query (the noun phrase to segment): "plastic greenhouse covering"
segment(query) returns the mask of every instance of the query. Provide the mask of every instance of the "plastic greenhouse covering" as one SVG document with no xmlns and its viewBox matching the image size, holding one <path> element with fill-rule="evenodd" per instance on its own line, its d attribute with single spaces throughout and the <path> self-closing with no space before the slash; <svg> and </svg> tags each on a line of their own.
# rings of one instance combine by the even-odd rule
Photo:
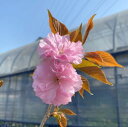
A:
<svg viewBox="0 0 128 127">
<path fill-rule="evenodd" d="M 72 117 L 69 121 L 69 125 L 73 126 L 93 127 L 128 127 L 128 102 L 126 96 L 128 92 L 128 84 L 127 86 L 128 78 L 128 44 L 128 10 L 120 13 L 101 19 L 95 21 L 95 27 L 91 32 L 87 41 L 85 45 L 85 51 L 95 51 L 99 50 L 110 51 L 114 56 L 118 62 L 126 67 L 125 69 L 115 68 L 104 68 L 104 72 L 105 71 L 108 78 L 115 86 L 110 86 L 103 84 L 99 81 L 93 80 L 88 76 L 90 82 L 92 93 L 94 93 L 94 97 L 85 92 L 85 98 L 84 100 L 76 93 L 75 98 L 73 98 L 73 102 L 66 106 L 71 109 L 79 115 Z M 38 39 L 37 41 L 26 46 L 4 53 L 0 55 L 0 78 L 5 82 L 4 86 L 0 88 L 0 120 L 5 120 L 25 122 L 34 122 L 39 123 L 42 118 L 46 108 L 46 105 L 42 103 L 40 99 L 36 97 L 33 91 L 32 86 L 32 73 L 36 65 L 38 64 L 39 60 L 37 53 Z M 55 125 L 54 119 L 48 120 L 48 124 Z"/>
</svg>

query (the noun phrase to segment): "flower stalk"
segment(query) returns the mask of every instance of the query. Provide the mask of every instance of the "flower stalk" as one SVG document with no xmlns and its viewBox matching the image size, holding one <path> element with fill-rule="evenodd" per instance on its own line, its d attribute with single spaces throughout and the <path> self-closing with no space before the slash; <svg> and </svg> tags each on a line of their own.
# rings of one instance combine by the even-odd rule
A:
<svg viewBox="0 0 128 127">
<path fill-rule="evenodd" d="M 52 109 L 52 105 L 49 105 L 47 110 L 44 116 L 42 121 L 41 122 L 40 126 L 38 127 L 44 127 L 44 126 L 46 122 L 50 116 L 50 114 Z"/>
</svg>

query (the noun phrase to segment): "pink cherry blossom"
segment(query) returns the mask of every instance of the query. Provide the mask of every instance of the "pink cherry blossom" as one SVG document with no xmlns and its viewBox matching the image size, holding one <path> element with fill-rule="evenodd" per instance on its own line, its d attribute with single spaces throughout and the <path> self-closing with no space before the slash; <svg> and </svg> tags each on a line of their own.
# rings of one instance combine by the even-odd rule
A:
<svg viewBox="0 0 128 127">
<path fill-rule="evenodd" d="M 72 65 L 68 63 L 64 64 L 54 60 L 51 61 L 51 59 L 45 59 L 38 65 L 34 73 L 33 80 L 34 78 L 33 87 L 36 94 L 36 96 L 40 97 L 44 103 L 48 104 L 52 104 L 56 106 L 58 106 L 62 104 L 64 105 L 69 103 L 70 102 L 71 102 L 72 97 L 75 93 L 76 92 L 80 90 L 82 86 L 82 81 L 80 75 L 78 75 L 76 71 L 72 66 Z"/>
<path fill-rule="evenodd" d="M 75 43 L 70 41 L 70 39 L 69 35 L 61 36 L 57 33 L 58 34 L 49 33 L 51 34 L 48 34 L 47 38 L 41 39 L 39 45 L 39 52 L 40 56 L 46 57 L 50 57 L 54 59 L 58 60 L 62 62 L 70 63 L 79 64 L 82 62 L 82 59 L 84 55 L 82 43 L 80 41 L 76 42 Z"/>
</svg>

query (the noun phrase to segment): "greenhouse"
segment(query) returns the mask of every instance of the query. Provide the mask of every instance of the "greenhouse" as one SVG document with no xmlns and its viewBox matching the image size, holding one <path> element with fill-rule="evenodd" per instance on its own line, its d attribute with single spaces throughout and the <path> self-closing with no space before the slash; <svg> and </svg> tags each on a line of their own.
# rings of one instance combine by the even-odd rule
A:
<svg viewBox="0 0 128 127">
<path fill-rule="evenodd" d="M 87 41 L 84 46 L 85 48 L 85 52 L 92 51 L 107 51 L 111 53 L 119 63 L 125 66 L 125 69 L 119 68 L 103 68 L 109 81 L 111 81 L 115 86 L 109 86 L 91 78 L 87 76 L 90 82 L 91 90 L 94 95 L 92 96 L 87 93 L 83 94 L 85 95 L 84 101 L 79 94 L 76 94 L 74 99 L 72 103 L 68 104 L 67 107 L 73 110 L 77 115 L 70 118 L 68 123 L 69 127 L 128 127 L 128 101 L 126 97 L 128 90 L 128 84 L 127 86 L 128 78 L 128 17 L 128 11 L 124 11 L 105 18 L 95 20 L 95 27 L 91 32 L 89 36 Z M 34 42 L 28 45 L 0 54 L 0 79 L 4 81 L 4 85 L 0 89 L 0 121 L 1 125 L 5 124 L 13 126 L 17 124 L 20 127 L 33 126 L 38 127 L 47 106 L 37 97 L 35 95 L 32 88 L 32 75 L 35 68 L 39 61 L 37 53 L 37 49 L 40 37 Z M 48 127 L 53 127 L 57 124 L 53 118 L 47 122 Z"/>
</svg>

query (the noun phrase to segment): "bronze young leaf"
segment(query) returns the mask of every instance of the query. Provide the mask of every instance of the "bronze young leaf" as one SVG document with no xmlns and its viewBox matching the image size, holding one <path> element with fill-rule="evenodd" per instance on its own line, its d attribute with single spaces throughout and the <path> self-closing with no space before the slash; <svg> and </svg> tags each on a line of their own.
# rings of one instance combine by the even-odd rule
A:
<svg viewBox="0 0 128 127">
<path fill-rule="evenodd" d="M 3 86 L 4 83 L 3 80 L 0 80 L 0 87 Z"/>
<path fill-rule="evenodd" d="M 98 65 L 105 67 L 119 67 L 123 68 L 123 66 L 117 63 L 115 59 L 114 59 L 112 55 L 107 52 L 101 51 L 97 51 L 95 52 L 91 52 L 86 54 L 85 57 L 86 58 L 90 61 Z M 99 57 L 99 58 L 97 57 L 96 56 L 96 55 L 99 56 Z M 102 60 L 98 59 L 101 58 L 101 59 Z"/>
<path fill-rule="evenodd" d="M 73 64 L 73 67 L 77 69 L 85 67 L 95 66 L 100 67 L 98 65 L 94 64 L 94 63 L 84 59 L 82 59 L 82 63 L 81 63 L 77 65 Z"/>
<path fill-rule="evenodd" d="M 96 14 L 94 14 L 88 21 L 85 33 L 83 39 L 83 44 L 84 44 L 88 36 L 90 31 L 93 27 L 94 26 L 93 19 L 94 18 Z"/>
<path fill-rule="evenodd" d="M 63 112 L 64 114 L 71 115 L 76 115 L 72 110 L 68 109 L 60 109 L 60 112 Z"/>
<path fill-rule="evenodd" d="M 74 30 L 75 31 L 70 32 L 70 40 L 73 42 L 81 41 L 82 43 L 82 35 L 81 31 L 82 27 L 82 24 L 81 24 L 78 29 Z"/>
<path fill-rule="evenodd" d="M 61 127 L 67 127 L 67 120 L 66 116 L 62 113 L 60 115 L 60 120 L 58 122 L 60 126 Z"/>
<path fill-rule="evenodd" d="M 90 67 L 92 66 L 88 67 L 80 68 L 78 69 L 84 72 L 88 75 L 91 76 L 91 77 L 96 79 L 106 84 L 112 85 L 112 83 L 108 81 L 104 73 L 101 69 L 96 66 L 94 66 Z"/>
<path fill-rule="evenodd" d="M 52 33 L 56 34 L 58 32 L 61 36 L 65 35 L 69 33 L 67 28 L 64 24 L 60 22 L 52 16 L 51 12 L 48 10 L 49 20 L 49 25 Z"/>
<path fill-rule="evenodd" d="M 79 93 L 82 98 L 84 98 L 84 89 L 82 87 L 79 91 Z"/>
<path fill-rule="evenodd" d="M 82 89 L 86 91 L 92 95 L 93 95 L 90 90 L 89 81 L 85 78 L 82 76 L 81 75 L 82 82 L 83 80 Z"/>
<path fill-rule="evenodd" d="M 101 56 L 95 52 L 86 52 L 85 57 L 87 59 L 90 61 L 95 63 L 95 61 L 98 61 L 103 62 L 103 60 Z"/>
</svg>

